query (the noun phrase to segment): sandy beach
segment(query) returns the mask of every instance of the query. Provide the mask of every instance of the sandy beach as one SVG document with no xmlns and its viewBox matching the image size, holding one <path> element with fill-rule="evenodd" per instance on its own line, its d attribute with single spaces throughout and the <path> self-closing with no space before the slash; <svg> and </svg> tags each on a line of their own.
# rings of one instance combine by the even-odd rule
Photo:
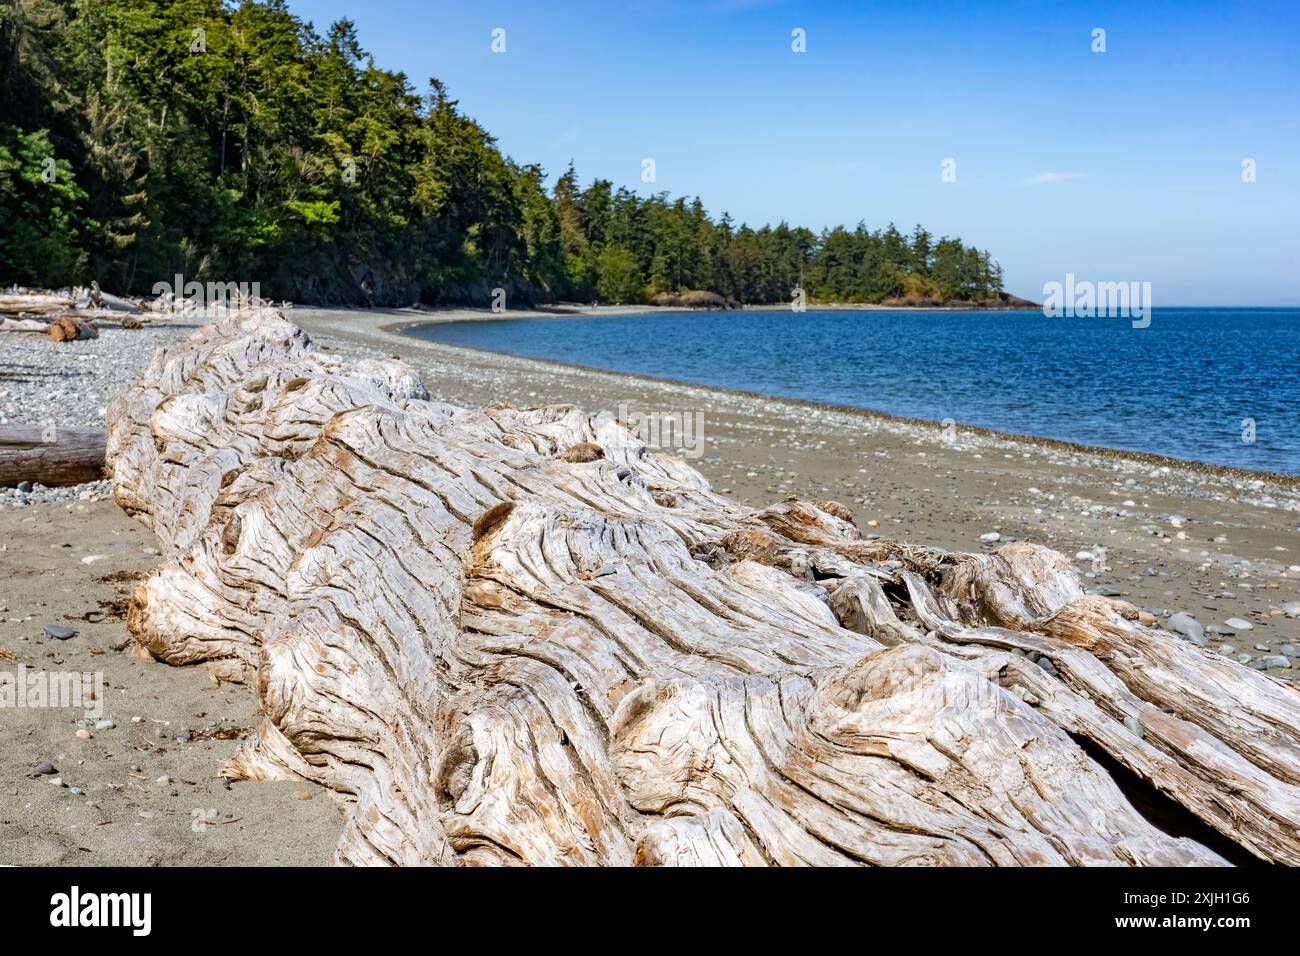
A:
<svg viewBox="0 0 1300 956">
<path fill-rule="evenodd" d="M 1209 631 L 1195 639 L 1285 682 L 1294 681 L 1300 666 L 1300 482 L 893 419 L 864 412 L 666 382 L 444 346 L 401 335 L 395 329 L 414 322 L 503 317 L 484 310 L 369 311 L 299 308 L 288 313 L 321 347 L 346 356 L 398 356 L 418 369 L 432 397 L 461 405 L 573 403 L 591 411 L 686 415 L 701 426 L 702 443 L 691 463 L 720 491 L 756 507 L 790 496 L 841 501 L 865 533 L 969 552 L 1015 539 L 1046 544 L 1071 558 L 1092 589 L 1130 601 L 1164 626 L 1172 613 L 1188 613 Z M 134 581 L 158 560 L 148 533 L 94 487 L 63 497 L 35 494 L 20 507 L 0 502 L 0 670 L 102 672 L 103 714 L 83 726 L 81 711 L 0 707 L 0 864 L 328 863 L 342 822 L 333 801 L 313 786 L 291 783 L 241 783 L 228 787 L 213 776 L 257 720 L 253 696 L 245 686 L 214 685 L 204 672 L 133 657 L 122 613 Z M 178 328 L 137 340 L 151 347 L 188 331 Z M 46 624 L 74 629 L 70 639 L 51 638 Z M 56 772 L 31 776 L 43 761 Z"/>
</svg>

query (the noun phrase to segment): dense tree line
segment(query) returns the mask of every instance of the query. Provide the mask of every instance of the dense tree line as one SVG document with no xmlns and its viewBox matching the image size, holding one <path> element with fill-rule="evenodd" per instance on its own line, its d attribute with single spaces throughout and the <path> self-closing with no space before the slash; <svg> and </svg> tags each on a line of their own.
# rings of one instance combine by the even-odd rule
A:
<svg viewBox="0 0 1300 956">
<path fill-rule="evenodd" d="M 215 0 L 0 0 L 0 281 L 55 286 L 97 279 L 105 289 L 145 293 L 179 273 L 188 279 L 257 282 L 265 295 L 302 301 L 392 304 L 489 301 L 492 288 L 505 288 L 511 304 L 557 301 L 641 302 L 662 291 L 707 290 L 744 303 L 787 302 L 798 285 L 812 301 L 876 302 L 895 297 L 984 300 L 1001 292 L 1001 271 L 986 253 L 924 232 L 839 227 L 819 234 L 784 224 L 756 229 L 709 215 L 699 200 L 642 195 L 599 179 L 583 189 L 572 166 L 548 189 L 543 169 L 504 157 L 487 131 L 462 113 L 438 80 L 421 96 L 403 74 L 380 69 L 361 47 L 352 23 L 341 20 L 321 36 L 277 0 L 231 4 Z"/>
</svg>

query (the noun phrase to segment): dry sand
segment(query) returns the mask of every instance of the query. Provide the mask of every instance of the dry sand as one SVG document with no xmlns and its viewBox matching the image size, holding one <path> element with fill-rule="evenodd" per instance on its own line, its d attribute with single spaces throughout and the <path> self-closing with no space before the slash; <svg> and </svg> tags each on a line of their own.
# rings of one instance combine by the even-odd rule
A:
<svg viewBox="0 0 1300 956">
<path fill-rule="evenodd" d="M 85 865 L 247 864 L 327 864 L 342 826 L 334 800 L 314 785 L 286 783 L 226 785 L 213 774 L 258 720 L 254 697 L 244 686 L 216 687 L 198 668 L 175 668 L 129 655 L 123 611 L 136 578 L 155 564 L 150 533 L 109 502 L 85 502 L 70 506 L 47 503 L 0 511 L 0 644 L 1 671 L 102 673 L 102 715 L 117 725 L 112 729 L 90 731 L 89 741 L 75 736 L 85 710 L 0 707 L 0 863 Z M 54 640 L 43 633 L 44 624 L 64 625 L 77 631 L 69 640 Z M 32 768 L 43 760 L 54 764 L 58 774 L 31 778 Z M 189 731 L 189 743 L 175 740 Z"/>
<path fill-rule="evenodd" d="M 397 335 L 392 328 L 411 322 L 500 317 L 476 310 L 366 312 L 296 308 L 288 314 L 323 347 L 347 355 L 398 355 L 419 369 L 432 396 L 460 404 L 572 402 L 592 411 L 702 415 L 703 456 L 692 462 L 716 487 L 756 507 L 790 495 L 841 501 L 853 511 L 863 532 L 960 550 L 980 550 L 984 533 L 1048 544 L 1075 559 L 1088 587 L 1103 587 L 1156 614 L 1189 611 L 1207 626 L 1238 617 L 1253 627 L 1208 643 L 1255 665 L 1300 646 L 1300 618 L 1286 616 L 1281 605 L 1300 600 L 1300 488 L 1295 480 L 1243 476 L 1201 466 L 1186 466 L 895 420 L 887 417 L 452 348 Z M 338 808 L 319 788 L 304 784 L 239 783 L 228 788 L 213 775 L 257 719 L 253 695 L 243 686 L 214 687 L 203 672 L 132 657 L 121 612 L 133 578 L 155 563 L 149 534 L 107 501 L 0 508 L 0 659 L 0 670 L 99 671 L 105 676 L 104 710 L 117 726 L 77 738 L 79 711 L 0 708 L 0 864 L 327 863 L 342 826 Z M 65 787 L 27 774 L 45 759 L 56 765 Z M 47 622 L 75 627 L 76 637 L 58 642 L 41 633 Z M 1286 682 L 1300 676 L 1300 658 L 1295 669 L 1270 666 L 1266 672 Z"/>
</svg>

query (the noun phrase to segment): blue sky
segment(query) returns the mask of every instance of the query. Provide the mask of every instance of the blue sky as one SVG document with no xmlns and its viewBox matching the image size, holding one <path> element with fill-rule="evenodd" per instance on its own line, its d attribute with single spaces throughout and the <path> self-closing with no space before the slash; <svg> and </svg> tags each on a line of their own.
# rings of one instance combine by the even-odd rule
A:
<svg viewBox="0 0 1300 956">
<path fill-rule="evenodd" d="M 322 30 L 348 16 L 380 66 L 404 71 L 419 90 L 435 75 L 515 160 L 541 163 L 554 177 L 573 159 L 584 184 L 597 176 L 637 189 L 701 197 L 708 209 L 754 225 L 783 220 L 817 229 L 837 223 L 925 227 L 989 249 L 1003 265 L 1009 291 L 1040 299 L 1043 284 L 1072 272 L 1081 279 L 1152 281 L 1155 305 L 1300 304 L 1300 4 L 1163 2 L 1101 4 L 912 2 L 895 4 L 645 0 L 631 3 L 450 3 L 403 0 L 289 0 L 290 9 Z M 641 162 L 655 159 L 656 183 L 641 183 Z M 791 52 L 793 29 L 806 30 L 806 53 Z M 1245 157 L 1256 160 L 1256 183 L 1240 180 Z M 1105 29 L 1106 53 L 1092 53 L 1092 30 Z M 506 52 L 491 52 L 493 28 L 505 29 Z M 942 182 L 941 163 L 956 160 L 956 182 Z"/>
</svg>

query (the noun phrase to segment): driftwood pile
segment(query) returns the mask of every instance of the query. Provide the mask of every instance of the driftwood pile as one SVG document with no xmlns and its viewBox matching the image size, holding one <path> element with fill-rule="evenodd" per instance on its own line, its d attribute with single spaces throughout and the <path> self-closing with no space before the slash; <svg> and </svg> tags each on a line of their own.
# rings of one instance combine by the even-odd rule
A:
<svg viewBox="0 0 1300 956">
<path fill-rule="evenodd" d="M 131 300 L 103 293 L 95 282 L 91 287 L 57 291 L 21 289 L 16 287 L 0 292 L 0 332 L 23 332 L 45 334 L 58 343 L 99 337 L 95 321 L 112 321 L 126 328 L 141 328 L 143 315 L 150 310 L 149 303 L 142 300 Z"/>
<path fill-rule="evenodd" d="M 1300 694 L 1276 680 L 1140 622 L 1130 604 L 1085 594 L 1067 561 L 1050 549 L 1016 542 L 989 554 L 960 554 L 861 537 L 842 504 L 790 500 L 756 511 L 721 496 L 680 459 L 648 449 L 625 424 L 565 406 L 468 410 L 430 400 L 412 369 L 396 361 L 347 363 L 315 351 L 305 334 L 269 309 L 229 315 L 154 358 L 140 381 L 111 403 L 108 456 L 118 502 L 158 535 L 164 563 L 135 593 L 128 622 L 136 640 L 155 657 L 255 687 L 264 722 L 222 772 L 229 779 L 307 778 L 332 790 L 350 806 L 336 860 L 356 864 L 1214 864 L 1251 858 L 1300 864 Z"/>
<path fill-rule="evenodd" d="M 96 281 L 89 286 L 52 291 L 12 287 L 0 292 L 0 332 L 33 332 L 47 335 L 59 342 L 98 337 L 95 322 L 110 322 L 127 329 L 139 329 L 147 322 L 180 315 L 209 317 L 201 299 L 177 297 L 170 290 L 154 298 L 122 297 L 103 292 Z M 262 300 L 254 300 L 243 304 L 263 305 Z"/>
</svg>

